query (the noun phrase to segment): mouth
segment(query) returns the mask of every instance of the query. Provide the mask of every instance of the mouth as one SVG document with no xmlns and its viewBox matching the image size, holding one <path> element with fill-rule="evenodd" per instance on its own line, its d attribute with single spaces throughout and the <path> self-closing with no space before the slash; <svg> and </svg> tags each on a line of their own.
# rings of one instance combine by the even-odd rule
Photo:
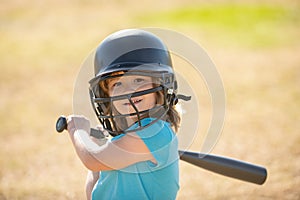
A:
<svg viewBox="0 0 300 200">
<path fill-rule="evenodd" d="M 138 103 L 142 102 L 142 99 L 134 99 L 136 100 L 132 100 L 132 103 L 135 105 L 140 104 Z M 128 103 L 124 103 L 124 105 L 129 106 L 131 106 L 131 104 L 129 101 Z"/>
</svg>

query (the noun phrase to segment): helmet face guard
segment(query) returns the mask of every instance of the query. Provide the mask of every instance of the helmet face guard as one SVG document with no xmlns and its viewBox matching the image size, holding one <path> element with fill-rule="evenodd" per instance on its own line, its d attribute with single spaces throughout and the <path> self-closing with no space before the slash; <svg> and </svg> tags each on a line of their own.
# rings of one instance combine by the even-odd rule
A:
<svg viewBox="0 0 300 200">
<path fill-rule="evenodd" d="M 109 75 L 94 78 L 90 82 L 90 95 L 93 108 L 100 122 L 106 131 L 107 130 L 113 137 L 121 133 L 125 133 L 140 130 L 152 124 L 161 119 L 165 119 L 170 106 L 172 103 L 175 96 L 173 92 L 177 89 L 174 86 L 176 81 L 174 75 L 166 71 L 153 73 L 140 70 L 146 68 L 148 69 L 152 67 L 148 65 L 149 66 L 139 66 L 132 68 L 132 70 L 115 75 L 107 74 Z M 118 95 L 114 96 L 110 96 L 103 91 L 102 87 L 101 89 L 100 84 L 103 80 L 103 85 L 108 81 L 115 79 L 121 80 L 125 77 L 135 77 L 133 76 L 146 77 L 150 77 L 152 81 L 151 83 L 153 87 L 145 90 L 139 90 L 131 93 Z M 136 103 L 136 99 L 140 99 L 150 94 L 154 94 L 157 100 L 154 106 L 144 109 L 139 109 Z M 125 104 L 127 109 L 126 113 L 121 113 L 115 105 L 119 102 L 122 102 L 122 105 Z M 141 120 L 145 118 L 152 118 L 151 122 L 145 126 L 142 126 Z M 127 129 L 132 125 L 136 123 L 138 126 L 134 129 Z"/>
</svg>

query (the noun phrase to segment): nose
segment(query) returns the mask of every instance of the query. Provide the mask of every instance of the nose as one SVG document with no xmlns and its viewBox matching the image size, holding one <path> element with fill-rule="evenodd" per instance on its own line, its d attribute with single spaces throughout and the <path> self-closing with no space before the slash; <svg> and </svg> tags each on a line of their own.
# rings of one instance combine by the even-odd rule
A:
<svg viewBox="0 0 300 200">
<path fill-rule="evenodd" d="M 111 93 L 114 95 L 112 96 L 122 95 L 134 93 L 136 90 L 136 88 L 134 87 L 135 86 L 129 83 L 123 83 L 122 86 L 118 87 L 114 89 L 113 89 Z"/>
<path fill-rule="evenodd" d="M 126 94 L 131 93 L 133 93 L 138 91 L 145 90 L 143 89 L 147 86 L 144 84 L 138 84 L 133 81 L 130 81 L 124 84 L 124 92 L 128 93 Z"/>
</svg>

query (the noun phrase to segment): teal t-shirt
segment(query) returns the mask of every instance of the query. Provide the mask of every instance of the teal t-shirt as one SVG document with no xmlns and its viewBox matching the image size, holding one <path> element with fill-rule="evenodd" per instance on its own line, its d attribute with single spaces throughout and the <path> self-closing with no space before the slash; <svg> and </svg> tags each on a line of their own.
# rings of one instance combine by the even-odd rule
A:
<svg viewBox="0 0 300 200">
<path fill-rule="evenodd" d="M 137 200 L 145 200 L 176 199 L 176 196 L 179 189 L 178 144 L 177 138 L 170 126 L 170 124 L 159 119 L 157 122 L 148 127 L 136 132 L 136 133 L 144 142 L 158 163 L 156 165 L 150 161 L 139 162 L 120 170 L 113 170 L 100 172 L 100 177 L 98 181 L 95 185 L 92 192 L 92 200 L 116 200 L 120 199 Z M 150 118 L 146 118 L 141 121 L 143 126 L 150 123 L 154 119 Z M 115 140 L 124 136 L 125 135 L 120 135 L 112 139 Z M 135 128 L 139 125 L 135 124 L 130 128 Z"/>
</svg>

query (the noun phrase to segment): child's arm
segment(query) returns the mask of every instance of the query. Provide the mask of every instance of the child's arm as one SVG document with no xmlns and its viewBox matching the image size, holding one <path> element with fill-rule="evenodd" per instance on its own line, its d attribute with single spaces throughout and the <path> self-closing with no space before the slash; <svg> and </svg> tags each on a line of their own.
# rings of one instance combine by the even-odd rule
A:
<svg viewBox="0 0 300 200">
<path fill-rule="evenodd" d="M 99 172 L 94 172 L 89 170 L 87 175 L 86 182 L 86 194 L 87 200 L 91 200 L 91 194 L 94 186 L 98 180 L 99 178 Z"/>
<path fill-rule="evenodd" d="M 90 139 L 89 135 L 90 127 L 90 122 L 86 118 L 77 116 L 68 116 L 68 131 L 75 149 L 78 155 L 82 162 L 89 170 L 94 171 L 113 170 L 117 170 L 139 162 L 149 160 L 155 163 L 156 162 L 154 158 L 145 144 L 135 133 L 127 134 L 120 138 L 111 142 L 109 140 L 107 143 L 100 147 Z"/>
<path fill-rule="evenodd" d="M 91 196 L 93 189 L 99 178 L 99 173 L 101 172 L 96 172 L 89 170 L 88 171 L 86 181 L 86 194 L 87 200 L 91 200 Z M 94 142 L 100 146 L 102 146 L 105 142 L 106 138 L 102 139 L 99 139 L 92 137 L 91 138 Z"/>
</svg>

